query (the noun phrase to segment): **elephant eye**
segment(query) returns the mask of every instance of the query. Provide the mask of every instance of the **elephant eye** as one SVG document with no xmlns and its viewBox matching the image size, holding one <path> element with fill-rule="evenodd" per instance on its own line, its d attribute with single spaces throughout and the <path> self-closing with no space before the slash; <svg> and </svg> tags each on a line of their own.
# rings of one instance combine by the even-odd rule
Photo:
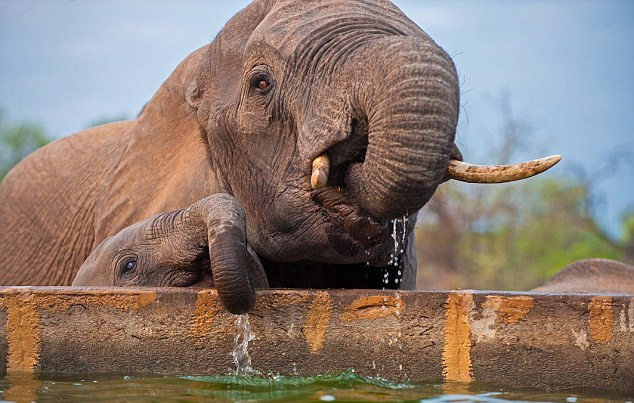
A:
<svg viewBox="0 0 634 403">
<path fill-rule="evenodd" d="M 126 275 L 132 273 L 136 270 L 138 263 L 136 260 L 128 260 L 122 261 L 121 274 Z"/>
<path fill-rule="evenodd" d="M 256 89 L 260 94 L 265 94 L 269 92 L 272 86 L 270 76 L 266 73 L 260 73 L 253 76 L 250 83 L 252 88 Z"/>
</svg>

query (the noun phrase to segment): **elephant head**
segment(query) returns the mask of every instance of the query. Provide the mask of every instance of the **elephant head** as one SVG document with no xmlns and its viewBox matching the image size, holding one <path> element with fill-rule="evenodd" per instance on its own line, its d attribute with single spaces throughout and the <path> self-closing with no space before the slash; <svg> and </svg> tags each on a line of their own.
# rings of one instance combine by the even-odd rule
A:
<svg viewBox="0 0 634 403">
<path fill-rule="evenodd" d="M 247 313 L 255 304 L 254 288 L 269 288 L 266 276 L 257 258 L 246 242 L 244 212 L 236 200 L 226 194 L 216 194 L 201 200 L 188 208 L 156 215 L 131 225 L 101 242 L 82 265 L 73 282 L 73 286 L 137 286 L 216 287 L 223 305 L 233 314 Z"/>
<path fill-rule="evenodd" d="M 449 56 L 424 32 L 389 1 L 260 1 L 254 2 L 231 19 L 210 45 L 200 50 L 197 57 L 202 59 L 194 80 L 187 83 L 186 98 L 189 106 L 195 113 L 209 145 L 209 156 L 221 179 L 222 190 L 234 196 L 243 206 L 247 217 L 247 238 L 267 269 L 273 270 L 284 262 L 319 262 L 327 264 L 366 264 L 386 267 L 394 248 L 391 220 L 404 218 L 406 237 L 411 231 L 417 212 L 429 199 L 444 177 L 452 152 L 459 107 L 459 91 L 456 70 Z M 328 156 L 329 173 L 323 186 L 315 190 L 311 185 L 312 165 L 316 157 Z"/>
</svg>

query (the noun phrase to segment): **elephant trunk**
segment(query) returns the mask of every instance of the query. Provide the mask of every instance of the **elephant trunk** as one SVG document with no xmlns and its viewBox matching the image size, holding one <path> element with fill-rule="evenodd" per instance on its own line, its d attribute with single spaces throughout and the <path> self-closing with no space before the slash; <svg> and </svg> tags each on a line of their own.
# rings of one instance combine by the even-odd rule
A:
<svg viewBox="0 0 634 403">
<path fill-rule="evenodd" d="M 452 61 L 446 53 L 428 38 L 413 38 L 391 37 L 374 44 L 368 51 L 377 58 L 367 71 L 366 83 L 377 83 L 374 87 L 360 88 L 357 93 L 358 104 L 367 119 L 368 129 L 368 140 L 367 151 L 363 162 L 353 164 L 349 167 L 346 184 L 362 208 L 376 216 L 388 219 L 400 217 L 416 212 L 427 202 L 443 179 L 451 152 L 458 118 L 459 94 L 457 74 Z"/>
<path fill-rule="evenodd" d="M 233 314 L 243 314 L 249 312 L 255 305 L 255 296 L 254 287 L 269 287 L 262 267 L 257 257 L 248 247 L 246 237 L 246 220 L 244 211 L 238 202 L 230 195 L 221 193 L 212 195 L 196 203 L 189 208 L 190 219 L 193 223 L 193 235 L 197 238 L 207 239 L 209 256 L 213 277 L 213 282 L 223 305 Z M 207 233 L 202 238 L 197 232 L 196 228 L 206 228 Z"/>
</svg>

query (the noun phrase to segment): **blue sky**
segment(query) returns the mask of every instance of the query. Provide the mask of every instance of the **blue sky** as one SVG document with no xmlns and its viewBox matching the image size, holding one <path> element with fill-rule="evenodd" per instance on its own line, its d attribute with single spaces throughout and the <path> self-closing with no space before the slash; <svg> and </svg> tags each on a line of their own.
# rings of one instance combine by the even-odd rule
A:
<svg viewBox="0 0 634 403">
<path fill-rule="evenodd" d="M 499 1 L 439 1 L 401 0 L 394 2 L 453 57 L 461 78 L 461 118 L 458 129 L 458 142 L 469 161 L 486 164 L 485 156 L 498 137 L 502 121 L 494 102 L 503 94 L 509 94 L 515 115 L 531 125 L 530 138 L 525 140 L 526 148 L 516 158 L 531 158 L 547 154 L 562 154 L 564 158 L 552 174 L 574 174 L 584 170 L 597 190 L 596 212 L 600 221 L 612 235 L 618 235 L 620 215 L 634 207 L 634 1 L 541 0 L 505 2 Z M 0 106 L 11 121 L 37 121 L 52 135 L 63 136 L 83 129 L 96 119 L 118 116 L 134 116 L 180 61 L 197 48 L 211 41 L 224 23 L 249 1 L 213 1 L 191 0 L 172 1 L 24 0 L 1 0 L 0 5 Z M 621 161 L 615 170 L 606 169 L 610 157 Z"/>
</svg>

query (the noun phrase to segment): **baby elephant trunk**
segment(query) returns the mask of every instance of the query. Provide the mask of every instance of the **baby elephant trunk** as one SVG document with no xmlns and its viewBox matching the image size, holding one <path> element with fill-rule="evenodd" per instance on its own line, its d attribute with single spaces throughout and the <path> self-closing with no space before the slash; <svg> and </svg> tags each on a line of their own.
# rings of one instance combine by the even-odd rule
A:
<svg viewBox="0 0 634 403">
<path fill-rule="evenodd" d="M 191 218 L 202 225 L 206 226 L 210 261 L 213 277 L 213 281 L 221 301 L 227 310 L 234 314 L 246 314 L 254 307 L 256 300 L 253 281 L 258 282 L 256 278 L 250 278 L 250 273 L 256 273 L 263 277 L 262 282 L 266 282 L 266 278 L 259 262 L 253 252 L 249 250 L 246 239 L 246 220 L 244 211 L 238 202 L 228 194 L 217 194 L 201 200 L 190 207 Z M 263 284 L 254 284 L 261 287 Z"/>
</svg>

